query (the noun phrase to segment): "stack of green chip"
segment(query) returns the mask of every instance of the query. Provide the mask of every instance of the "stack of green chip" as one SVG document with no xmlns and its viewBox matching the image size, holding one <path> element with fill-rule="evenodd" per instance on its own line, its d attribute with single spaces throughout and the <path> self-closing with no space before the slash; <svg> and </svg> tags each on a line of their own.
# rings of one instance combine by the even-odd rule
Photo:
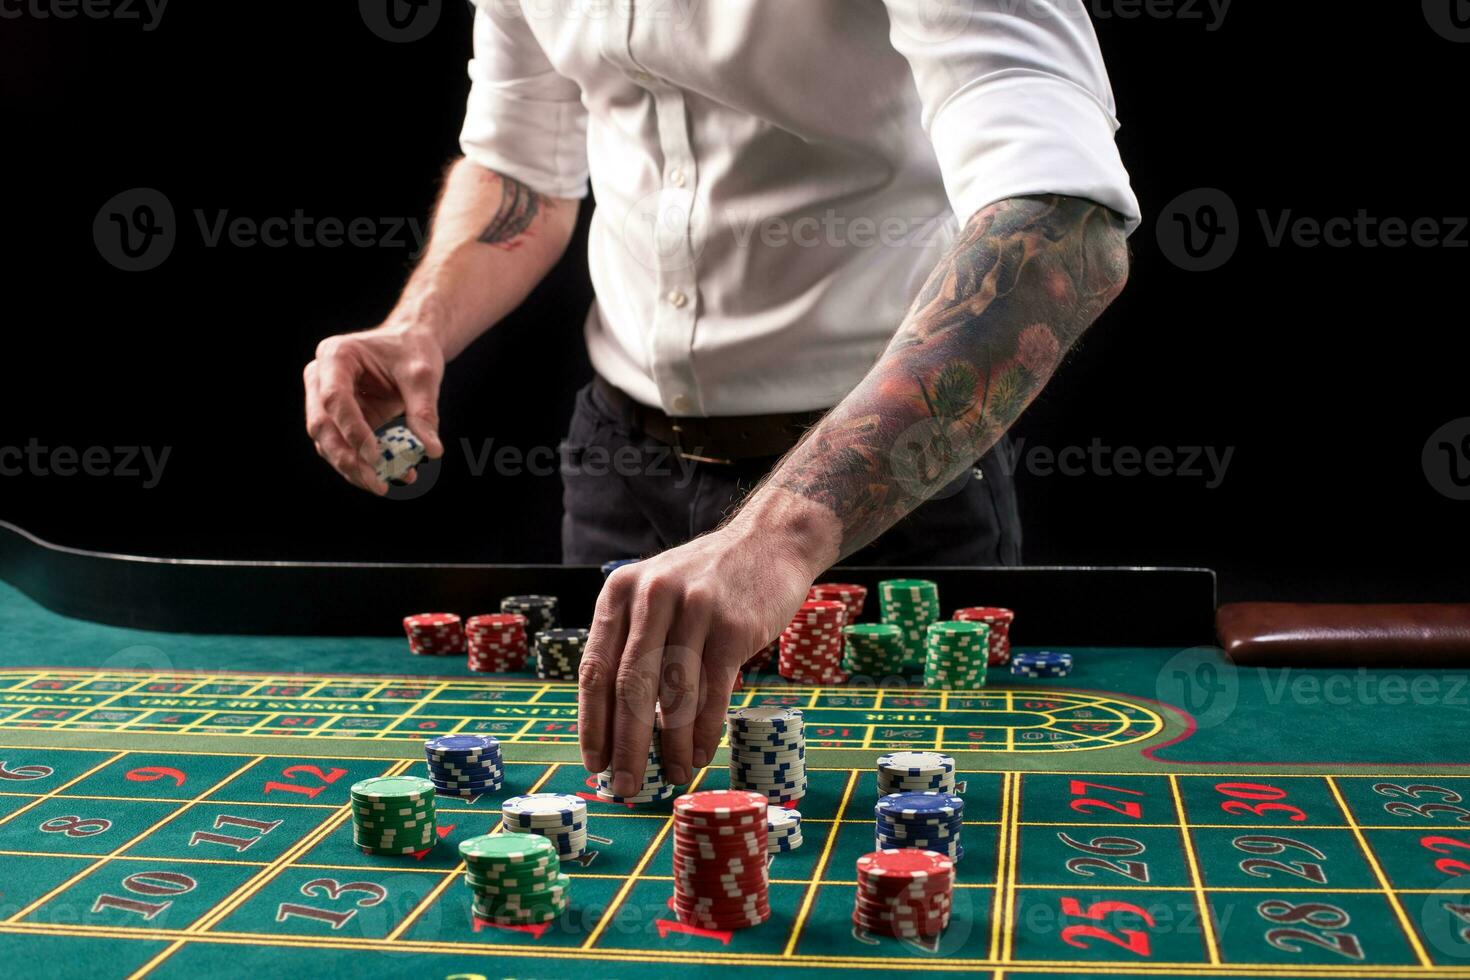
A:
<svg viewBox="0 0 1470 980">
<path fill-rule="evenodd" d="M 881 618 L 884 623 L 896 625 L 902 630 L 905 653 L 904 664 L 905 673 L 918 673 L 925 668 L 925 632 L 929 624 L 938 621 L 942 618 L 937 584 L 929 580 L 909 579 L 884 580 L 879 583 Z"/>
<path fill-rule="evenodd" d="M 390 776 L 363 780 L 351 786 L 351 802 L 355 843 L 367 853 L 390 855 L 414 854 L 432 848 L 438 841 L 435 817 L 435 786 L 430 780 L 415 776 Z"/>
<path fill-rule="evenodd" d="M 845 640 L 843 667 L 848 674 L 880 678 L 904 673 L 906 656 L 902 628 L 896 625 L 885 623 L 881 624 L 857 624 L 844 627 L 843 632 Z"/>
<path fill-rule="evenodd" d="M 926 688 L 946 690 L 974 690 L 985 686 L 989 653 L 989 625 L 976 622 L 940 621 L 929 625 L 926 632 L 925 651 L 924 684 Z"/>
<path fill-rule="evenodd" d="M 460 844 L 459 849 L 467 868 L 465 879 L 474 894 L 473 909 L 476 917 L 500 925 L 534 925 L 552 921 L 568 908 L 571 879 L 560 870 L 560 862 L 555 843 L 546 837 L 525 833 L 500 833 L 469 838 Z"/>
</svg>

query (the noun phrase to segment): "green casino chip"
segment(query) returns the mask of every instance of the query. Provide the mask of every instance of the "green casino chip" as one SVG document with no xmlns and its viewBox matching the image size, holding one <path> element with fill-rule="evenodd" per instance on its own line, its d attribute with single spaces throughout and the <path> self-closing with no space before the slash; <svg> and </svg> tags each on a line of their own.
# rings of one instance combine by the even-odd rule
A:
<svg viewBox="0 0 1470 980">
<path fill-rule="evenodd" d="M 352 785 L 351 796 L 353 801 L 374 805 L 392 805 L 407 806 L 425 801 L 432 801 L 435 791 L 434 785 L 430 780 L 415 776 L 391 776 L 365 779 Z"/>
<path fill-rule="evenodd" d="M 460 854 L 468 864 L 485 867 L 499 867 L 555 860 L 557 856 L 555 844 L 547 838 L 535 834 L 513 833 L 499 833 L 468 838 L 459 845 Z"/>
<path fill-rule="evenodd" d="M 974 690 L 983 687 L 986 680 L 989 652 L 989 625 L 976 622 L 940 621 L 929 624 L 925 632 L 924 684 L 926 688 L 945 690 Z"/>
</svg>

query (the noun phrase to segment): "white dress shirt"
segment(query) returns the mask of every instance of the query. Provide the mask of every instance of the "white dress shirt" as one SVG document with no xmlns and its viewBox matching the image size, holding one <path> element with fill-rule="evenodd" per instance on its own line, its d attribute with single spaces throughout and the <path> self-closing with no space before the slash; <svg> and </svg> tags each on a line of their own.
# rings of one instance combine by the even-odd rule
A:
<svg viewBox="0 0 1470 980">
<path fill-rule="evenodd" d="M 636 399 L 677 416 L 741 415 L 827 408 L 844 398 L 879 357 L 960 224 L 986 205 L 1017 195 L 1065 194 L 1099 201 L 1138 226 L 1139 208 L 1116 148 L 1113 95 L 1094 31 L 1081 0 L 479 0 L 463 150 L 470 160 L 554 197 L 583 198 L 590 178 L 597 202 L 591 230 L 590 263 L 597 299 L 585 329 L 595 370 Z"/>
</svg>

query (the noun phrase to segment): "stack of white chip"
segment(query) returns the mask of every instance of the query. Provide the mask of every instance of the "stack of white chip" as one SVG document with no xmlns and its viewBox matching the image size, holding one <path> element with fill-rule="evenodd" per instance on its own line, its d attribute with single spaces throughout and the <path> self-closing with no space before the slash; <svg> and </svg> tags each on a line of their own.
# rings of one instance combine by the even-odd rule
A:
<svg viewBox="0 0 1470 980">
<path fill-rule="evenodd" d="M 617 796 L 612 790 L 613 770 L 609 768 L 597 776 L 597 795 L 599 799 L 608 802 L 631 804 L 651 803 L 669 799 L 677 795 L 678 786 L 665 782 L 659 749 L 661 726 L 656 717 L 651 736 L 647 764 L 641 787 L 634 796 Z"/>
<path fill-rule="evenodd" d="M 801 830 L 802 815 L 798 810 L 775 807 L 768 807 L 766 817 L 768 836 L 768 852 L 773 854 L 795 850 L 800 847 L 803 841 Z"/>
<path fill-rule="evenodd" d="M 896 793 L 919 792 L 956 793 L 956 765 L 953 757 L 941 753 L 916 751 L 918 752 L 895 752 L 880 756 L 877 761 L 877 788 L 879 797 Z"/>
<path fill-rule="evenodd" d="M 799 708 L 753 706 L 730 709 L 727 715 L 730 751 L 730 788 L 763 793 L 771 805 L 779 805 L 800 800 L 806 792 L 804 725 L 803 713 Z"/>
<path fill-rule="evenodd" d="M 546 837 L 556 844 L 559 857 L 563 860 L 580 858 L 587 850 L 587 802 L 572 794 L 548 793 L 533 793 L 508 798 L 501 805 L 505 832 L 530 833 Z"/>
<path fill-rule="evenodd" d="M 377 437 L 379 457 L 375 465 L 376 476 L 385 482 L 400 481 L 424 459 L 426 454 L 424 446 L 405 425 L 388 426 Z"/>
</svg>

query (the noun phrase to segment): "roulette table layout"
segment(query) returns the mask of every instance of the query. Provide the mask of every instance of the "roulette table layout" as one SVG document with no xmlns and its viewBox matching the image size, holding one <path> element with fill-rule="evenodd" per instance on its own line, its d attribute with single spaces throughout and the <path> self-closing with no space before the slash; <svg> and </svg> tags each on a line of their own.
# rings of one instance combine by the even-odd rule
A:
<svg viewBox="0 0 1470 980">
<path fill-rule="evenodd" d="M 923 973 L 1005 977 L 1470 977 L 1470 695 L 1462 672 L 1235 666 L 1213 644 L 1214 576 L 1194 569 L 843 569 L 833 577 L 869 585 L 897 576 L 936 581 L 944 609 L 985 604 L 1014 609 L 1013 649 L 1071 654 L 1070 674 L 1032 678 L 992 667 L 982 687 L 956 691 L 910 682 L 805 684 L 756 670 L 735 695 L 734 707 L 797 709 L 804 720 L 804 794 L 779 806 L 800 810 L 801 846 L 767 857 L 769 918 L 749 928 L 702 928 L 674 912 L 678 846 L 672 797 L 639 804 L 606 801 L 578 760 L 574 682 L 521 671 L 473 673 L 463 656 L 412 656 L 398 621 L 415 609 L 491 612 L 503 595 L 557 595 L 563 624 L 586 625 L 602 577 L 596 568 L 240 564 L 132 559 L 56 548 L 0 526 L 0 950 L 16 976 L 169 977 L 365 976 L 536 977 L 893 977 Z M 884 936 L 853 921 L 861 857 L 873 851 L 878 758 L 893 753 L 935 753 L 953 760 L 953 791 L 965 801 L 946 926 L 935 936 Z M 460 844 L 505 829 L 502 802 L 548 792 L 585 805 L 585 845 L 560 861 L 568 900 L 553 919 L 517 925 L 478 915 Z M 402 854 L 367 853 L 354 835 L 365 780 L 426 775 L 425 742 L 469 735 L 499 744 L 500 788 L 437 795 L 429 844 Z M 728 747 L 683 792 L 730 788 Z"/>
</svg>

